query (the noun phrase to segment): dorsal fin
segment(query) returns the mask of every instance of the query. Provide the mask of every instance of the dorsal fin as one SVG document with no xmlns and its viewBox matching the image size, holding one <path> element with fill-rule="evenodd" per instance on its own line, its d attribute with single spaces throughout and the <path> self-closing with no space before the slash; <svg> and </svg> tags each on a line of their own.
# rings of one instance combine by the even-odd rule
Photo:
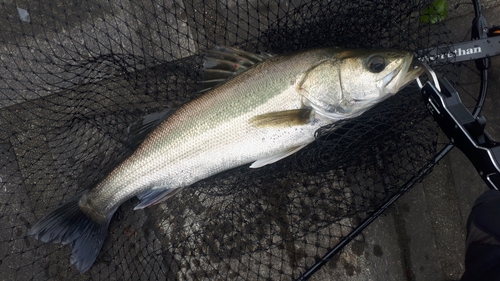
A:
<svg viewBox="0 0 500 281">
<path fill-rule="evenodd" d="M 218 46 L 213 49 L 206 52 L 205 59 L 203 66 L 204 78 L 202 82 L 203 86 L 201 92 L 207 91 L 214 87 L 243 72 L 254 65 L 273 56 L 267 53 L 257 54 L 250 53 L 237 48 L 224 46 Z"/>
<path fill-rule="evenodd" d="M 129 147 L 133 149 L 137 148 L 147 135 L 153 131 L 161 122 L 169 117 L 175 110 L 170 108 L 168 108 L 161 111 L 149 114 L 142 117 L 133 123 L 127 128 L 127 132 L 129 135 L 129 144 L 128 142 Z"/>
</svg>

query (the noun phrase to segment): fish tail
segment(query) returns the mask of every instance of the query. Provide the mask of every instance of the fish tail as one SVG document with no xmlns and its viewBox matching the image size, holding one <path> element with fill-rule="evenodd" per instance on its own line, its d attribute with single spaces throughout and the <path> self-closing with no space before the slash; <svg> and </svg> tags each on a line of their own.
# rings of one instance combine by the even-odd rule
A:
<svg viewBox="0 0 500 281">
<path fill-rule="evenodd" d="M 79 199 L 85 192 L 58 207 L 49 213 L 39 221 L 29 230 L 28 235 L 33 236 L 34 238 L 43 242 L 47 242 L 67 244 L 71 244 L 72 248 L 72 253 L 70 262 L 75 265 L 79 272 L 82 273 L 89 269 L 95 261 L 104 242 L 112 213 L 104 219 L 98 221 L 87 214 L 79 207 Z"/>
</svg>

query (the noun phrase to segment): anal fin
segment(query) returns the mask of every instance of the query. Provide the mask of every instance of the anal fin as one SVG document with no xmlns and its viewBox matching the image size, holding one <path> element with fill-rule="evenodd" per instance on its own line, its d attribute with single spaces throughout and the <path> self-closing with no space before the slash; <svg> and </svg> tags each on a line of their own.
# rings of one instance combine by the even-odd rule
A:
<svg viewBox="0 0 500 281">
<path fill-rule="evenodd" d="M 134 209 L 134 210 L 141 209 L 160 203 L 169 198 L 175 194 L 177 194 L 183 188 L 151 188 L 151 189 L 137 196 L 141 201 Z"/>
</svg>

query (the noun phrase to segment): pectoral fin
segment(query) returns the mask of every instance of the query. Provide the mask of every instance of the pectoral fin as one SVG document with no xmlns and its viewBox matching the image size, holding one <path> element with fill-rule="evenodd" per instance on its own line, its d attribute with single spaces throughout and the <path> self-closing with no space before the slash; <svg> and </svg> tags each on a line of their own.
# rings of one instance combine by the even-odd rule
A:
<svg viewBox="0 0 500 281">
<path fill-rule="evenodd" d="M 308 108 L 302 108 L 304 109 L 288 110 L 286 111 L 272 112 L 252 117 L 249 121 L 252 126 L 257 127 L 286 127 L 306 124 L 309 123 L 313 116 L 313 110 Z"/>
<path fill-rule="evenodd" d="M 250 165 L 250 168 L 259 168 L 264 166 L 268 164 L 274 163 L 295 153 L 307 145 L 301 145 L 303 146 L 299 146 L 291 148 L 279 154 L 273 155 L 272 156 L 257 160 Z"/>
</svg>

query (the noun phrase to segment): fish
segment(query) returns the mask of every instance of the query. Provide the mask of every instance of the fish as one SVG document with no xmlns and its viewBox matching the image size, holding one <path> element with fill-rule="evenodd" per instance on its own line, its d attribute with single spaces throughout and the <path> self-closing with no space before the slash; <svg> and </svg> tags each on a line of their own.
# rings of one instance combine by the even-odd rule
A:
<svg viewBox="0 0 500 281">
<path fill-rule="evenodd" d="M 249 168 L 259 168 L 278 161 L 297 152 L 315 140 L 315 132 L 321 127 L 357 117 L 372 107 L 395 94 L 422 73 L 422 68 L 413 66 L 413 53 L 409 51 L 386 49 L 351 49 L 328 47 L 305 50 L 287 54 L 275 55 L 265 53 L 255 54 L 231 47 L 220 46 L 208 51 L 203 66 L 205 75 L 203 94 L 175 110 L 146 116 L 129 128 L 135 139 L 141 140 L 134 152 L 110 172 L 104 179 L 53 210 L 33 225 L 27 234 L 43 242 L 70 244 L 72 248 L 70 261 L 80 273 L 87 271 L 94 263 L 103 245 L 112 216 L 120 205 L 135 196 L 141 201 L 134 209 L 141 209 L 164 201 L 179 193 L 182 189 L 208 177 L 236 167 L 250 164 Z"/>
</svg>

